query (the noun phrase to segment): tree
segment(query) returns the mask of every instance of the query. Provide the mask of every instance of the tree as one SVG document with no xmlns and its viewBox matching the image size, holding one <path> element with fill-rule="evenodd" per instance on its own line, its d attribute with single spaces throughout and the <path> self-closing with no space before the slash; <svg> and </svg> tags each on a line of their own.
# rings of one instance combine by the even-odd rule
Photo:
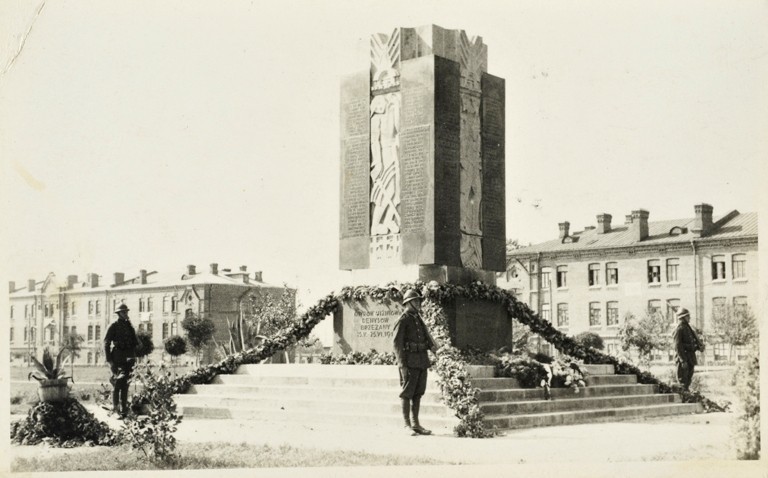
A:
<svg viewBox="0 0 768 478">
<path fill-rule="evenodd" d="M 74 379 L 74 363 L 75 359 L 80 357 L 79 353 L 82 349 L 82 344 L 85 340 L 83 336 L 79 334 L 70 332 L 63 337 L 62 343 L 61 347 L 68 351 L 70 359 L 71 369 L 71 374 Z"/>
<path fill-rule="evenodd" d="M 654 350 L 669 350 L 672 344 L 672 324 L 664 315 L 659 312 L 647 311 L 642 318 L 638 319 L 629 311 L 625 316 L 624 323 L 619 332 L 620 339 L 623 350 L 627 351 L 633 348 L 637 350 L 641 363 L 649 364 Z"/>
<path fill-rule="evenodd" d="M 604 350 L 604 342 L 601 336 L 593 332 L 582 332 L 574 337 L 575 341 L 585 347 L 589 347 L 593 348 L 597 350 Z"/>
<path fill-rule="evenodd" d="M 194 350 L 197 364 L 199 365 L 200 355 L 205 346 L 212 340 L 215 329 L 215 325 L 213 321 L 207 318 L 197 316 L 189 309 L 181 323 L 182 328 L 185 330 L 189 346 Z"/>
<path fill-rule="evenodd" d="M 759 334 L 756 318 L 750 307 L 746 306 L 740 307 L 734 307 L 730 304 L 726 304 L 715 308 L 712 313 L 712 327 L 714 334 L 714 338 L 718 339 L 721 343 L 725 343 L 729 345 L 729 357 L 732 361 L 733 348 L 748 345 L 756 341 Z"/>
<path fill-rule="evenodd" d="M 258 346 L 263 340 L 297 322 L 296 309 L 295 290 L 285 287 L 279 295 L 274 291 L 256 289 L 250 291 L 240 299 L 240 312 L 237 319 L 232 322 L 227 321 L 229 336 L 229 342 L 225 345 L 217 345 L 224 354 L 228 355 Z M 297 345 L 304 348 L 313 348 L 317 339 L 311 335 L 304 339 L 300 340 Z M 283 350 L 285 361 L 290 362 L 288 350 Z"/>
<path fill-rule="evenodd" d="M 152 335 L 147 331 L 142 330 L 136 334 L 138 342 L 135 351 L 137 359 L 140 359 L 152 353 L 154 349 L 154 345 Z"/>
<path fill-rule="evenodd" d="M 165 340 L 164 344 L 164 348 L 167 353 L 172 357 L 172 362 L 176 363 L 178 357 L 186 353 L 187 349 L 187 343 L 182 336 L 175 335 Z"/>
</svg>

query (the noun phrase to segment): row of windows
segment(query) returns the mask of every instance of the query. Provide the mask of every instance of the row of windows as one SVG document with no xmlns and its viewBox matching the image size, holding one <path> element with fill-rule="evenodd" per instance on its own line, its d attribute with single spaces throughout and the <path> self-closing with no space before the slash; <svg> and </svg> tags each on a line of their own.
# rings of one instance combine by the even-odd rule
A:
<svg viewBox="0 0 768 478">
<path fill-rule="evenodd" d="M 162 323 L 162 339 L 164 340 L 173 335 L 178 335 L 178 322 Z M 87 341 L 101 341 L 101 325 L 89 325 L 87 329 Z M 28 340 L 34 342 L 36 337 L 36 327 L 24 327 L 24 343 Z M 71 332 L 72 336 L 77 334 L 77 326 L 63 326 L 63 336 L 68 336 Z M 152 323 L 140 323 L 137 328 L 140 331 L 146 331 L 152 335 L 153 327 Z M 48 340 L 54 340 L 55 329 L 52 327 L 48 327 L 49 332 L 49 336 Z M 14 327 L 10 327 L 10 340 L 12 343 L 15 339 L 14 334 Z"/>
<path fill-rule="evenodd" d="M 659 259 L 652 259 L 647 262 L 647 279 L 649 284 L 661 283 L 664 276 L 668 283 L 678 283 L 680 279 L 680 258 L 669 258 L 663 262 Z M 616 262 L 607 262 L 604 267 L 598 263 L 588 264 L 588 285 L 592 287 L 602 285 L 603 279 L 606 285 L 615 285 L 619 283 L 619 270 Z M 733 254 L 731 258 L 731 273 L 733 279 L 746 279 L 746 254 Z M 712 280 L 726 280 L 726 264 L 724 255 L 717 255 L 712 257 Z M 568 272 L 568 265 L 556 266 L 556 288 L 564 288 L 568 286 L 567 276 Z M 551 285 L 552 268 L 544 266 L 541 270 L 541 289 L 549 289 Z M 662 266 L 666 275 L 662 276 Z"/>
<path fill-rule="evenodd" d="M 162 341 L 172 336 L 178 335 L 178 322 L 172 322 L 170 323 L 162 323 Z M 138 331 L 145 331 L 152 335 L 153 331 L 153 324 L 148 322 L 149 323 L 140 323 L 137 328 Z"/>
<path fill-rule="evenodd" d="M 605 309 L 600 302 L 591 302 L 589 305 L 589 318 L 590 326 L 603 326 L 603 310 L 605 313 L 606 325 L 611 326 L 615 326 L 619 324 L 619 310 L 617 301 L 610 301 L 605 304 Z M 557 320 L 556 325 L 559 327 L 569 327 L 569 305 L 566 303 L 558 303 L 556 307 L 557 315 Z M 550 304 L 543 304 L 540 315 L 542 319 L 551 322 L 551 315 Z"/>
<path fill-rule="evenodd" d="M 179 301 L 177 297 L 172 297 L 164 296 L 162 303 L 162 313 L 178 312 L 178 305 Z M 139 299 L 139 312 L 151 312 L 154 310 L 153 297 Z M 101 300 L 90 300 L 88 303 L 88 315 L 101 315 L 102 311 Z M 77 301 L 64 302 L 64 314 L 73 316 L 77 315 Z M 51 317 L 55 316 L 55 311 L 58 306 L 54 303 L 49 304 L 44 304 L 42 307 L 44 317 Z M 33 305 L 28 304 L 24 306 L 24 318 L 32 318 L 36 317 L 36 309 Z M 15 305 L 10 305 L 10 318 L 13 319 L 15 312 Z M 113 300 L 113 310 L 124 301 Z"/>
</svg>

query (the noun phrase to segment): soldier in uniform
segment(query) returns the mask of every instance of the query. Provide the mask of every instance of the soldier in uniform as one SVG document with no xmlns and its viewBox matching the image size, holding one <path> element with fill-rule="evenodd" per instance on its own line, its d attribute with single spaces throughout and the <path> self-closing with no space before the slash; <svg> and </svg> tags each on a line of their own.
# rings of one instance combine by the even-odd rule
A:
<svg viewBox="0 0 768 478">
<path fill-rule="evenodd" d="M 696 352 L 704 349 L 703 345 L 692 328 L 689 324 L 690 315 L 688 310 L 684 308 L 680 308 L 676 315 L 679 322 L 674 334 L 674 339 L 677 356 L 677 377 L 684 390 L 688 392 L 692 379 L 695 365 L 697 365 Z"/>
<path fill-rule="evenodd" d="M 104 340 L 106 361 L 110 364 L 112 375 L 111 381 L 114 387 L 113 394 L 113 410 L 123 416 L 128 413 L 128 406 L 127 399 L 130 377 L 136 358 L 135 350 L 138 344 L 136 333 L 129 319 L 128 314 L 129 309 L 125 304 L 121 304 L 115 311 L 118 316 L 118 320 L 112 323 L 107 330 Z"/>
<path fill-rule="evenodd" d="M 404 294 L 403 301 L 405 310 L 394 326 L 393 336 L 394 348 L 398 363 L 400 375 L 401 391 L 400 396 L 405 427 L 412 433 L 427 435 L 432 433 L 420 425 L 419 420 L 420 401 L 426 390 L 427 375 L 430 364 L 426 350 L 436 350 L 436 344 L 430 335 L 424 322 L 420 315 L 421 298 L 417 292 L 410 290 Z M 410 416 L 412 411 L 413 418 L 412 423 Z"/>
</svg>

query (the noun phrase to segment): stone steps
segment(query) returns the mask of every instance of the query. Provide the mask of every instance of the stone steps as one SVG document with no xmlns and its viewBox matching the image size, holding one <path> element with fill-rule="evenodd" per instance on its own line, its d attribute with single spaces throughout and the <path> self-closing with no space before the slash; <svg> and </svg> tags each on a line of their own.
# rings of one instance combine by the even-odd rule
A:
<svg viewBox="0 0 768 478">
<path fill-rule="evenodd" d="M 590 423 L 616 421 L 629 419 L 698 413 L 702 410 L 699 404 L 677 403 L 670 404 L 617 408 L 598 409 L 517 415 L 498 415 L 486 416 L 485 421 L 486 425 L 500 429 L 510 429 Z"/>
<path fill-rule="evenodd" d="M 399 399 L 399 383 L 397 367 L 391 366 L 293 364 L 241 365 L 235 374 L 217 376 L 211 384 L 193 386 L 188 394 L 175 396 L 179 410 L 184 416 L 199 418 L 230 418 L 254 420 L 287 420 L 307 423 L 347 422 L 364 426 L 400 427 L 402 420 Z M 489 378 L 493 371 L 488 367 L 477 367 L 469 371 L 475 377 L 471 383 L 480 390 L 480 401 L 487 426 L 503 429 L 586 423 L 695 412 L 700 410 L 699 404 L 681 404 L 676 394 L 657 394 L 654 386 L 638 384 L 636 376 L 614 375 L 612 366 L 585 366 L 587 387 L 580 387 L 578 394 L 569 388 L 551 388 L 552 400 L 544 400 L 544 389 L 521 389 L 516 380 L 507 378 Z M 421 420 L 424 425 L 438 432 L 450 433 L 458 421 L 451 410 L 440 401 L 440 392 L 436 382 L 436 373 L 429 374 L 427 392 L 422 400 Z"/>
</svg>

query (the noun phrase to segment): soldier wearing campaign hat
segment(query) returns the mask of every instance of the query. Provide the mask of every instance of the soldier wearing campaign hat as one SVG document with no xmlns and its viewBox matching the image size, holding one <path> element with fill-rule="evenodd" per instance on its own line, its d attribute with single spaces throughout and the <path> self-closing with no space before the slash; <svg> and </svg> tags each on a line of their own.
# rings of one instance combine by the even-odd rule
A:
<svg viewBox="0 0 768 478">
<path fill-rule="evenodd" d="M 128 314 L 129 309 L 125 304 L 121 304 L 115 311 L 118 316 L 118 320 L 112 323 L 109 327 L 104 338 L 105 356 L 113 374 L 111 380 L 114 388 L 113 393 L 113 410 L 123 416 L 128 413 L 128 406 L 127 399 L 130 377 L 136 358 L 135 350 L 138 344 L 138 340 L 134 328 L 130 322 Z"/>
<path fill-rule="evenodd" d="M 426 390 L 428 368 L 430 364 L 426 350 L 436 350 L 436 344 L 429 333 L 420 313 L 421 297 L 418 293 L 409 289 L 403 296 L 403 302 L 405 310 L 394 326 L 393 336 L 394 348 L 399 368 L 401 388 L 400 396 L 405 427 L 412 433 L 423 435 L 430 435 L 431 431 L 421 426 L 419 418 L 420 401 Z M 411 412 L 413 417 L 411 422 Z"/>
<path fill-rule="evenodd" d="M 678 321 L 678 325 L 674 333 L 674 339 L 677 357 L 677 377 L 684 390 L 688 391 L 691 384 L 695 366 L 697 364 L 696 351 L 704 351 L 704 346 L 689 323 L 690 315 L 688 310 L 681 307 L 676 314 Z"/>
</svg>

